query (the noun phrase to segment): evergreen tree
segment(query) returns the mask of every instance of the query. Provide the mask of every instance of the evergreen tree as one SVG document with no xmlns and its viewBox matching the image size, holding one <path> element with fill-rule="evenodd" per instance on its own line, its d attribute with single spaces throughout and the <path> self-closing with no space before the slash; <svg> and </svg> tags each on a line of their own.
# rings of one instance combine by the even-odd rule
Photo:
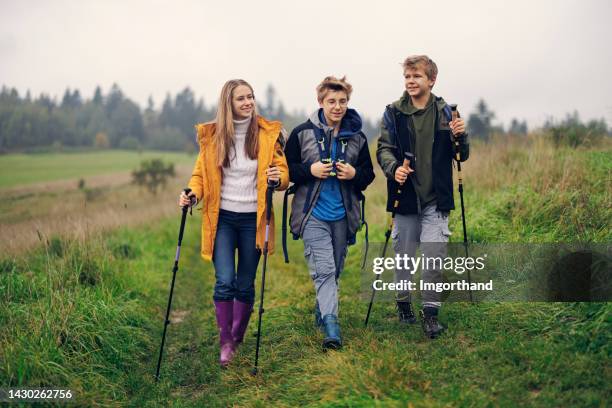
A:
<svg viewBox="0 0 612 408">
<path fill-rule="evenodd" d="M 103 97 L 102 92 L 100 86 L 96 86 L 94 93 L 94 95 L 92 101 L 95 105 L 102 105 L 103 103 Z"/>
<path fill-rule="evenodd" d="M 508 133 L 516 135 L 526 135 L 528 131 L 527 124 L 527 123 L 524 119 L 522 122 L 515 118 L 514 117 L 511 121 L 510 127 L 508 131 Z"/>
<path fill-rule="evenodd" d="M 476 106 L 476 112 L 469 114 L 467 124 L 468 132 L 471 136 L 488 140 L 492 132 L 492 121 L 495 116 L 494 112 L 490 111 L 486 103 L 483 99 L 480 99 Z"/>
</svg>

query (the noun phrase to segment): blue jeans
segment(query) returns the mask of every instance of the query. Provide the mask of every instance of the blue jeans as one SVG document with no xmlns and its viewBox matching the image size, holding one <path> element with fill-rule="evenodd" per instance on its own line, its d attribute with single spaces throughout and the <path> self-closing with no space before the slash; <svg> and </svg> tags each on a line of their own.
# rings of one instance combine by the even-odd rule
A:
<svg viewBox="0 0 612 408">
<path fill-rule="evenodd" d="M 236 299 L 242 302 L 252 304 L 255 297 L 255 288 L 254 283 L 261 251 L 256 248 L 256 212 L 240 213 L 220 209 L 213 254 L 213 259 L 216 281 L 213 298 L 216 301 L 230 301 Z M 238 263 L 236 272 L 235 257 L 236 248 L 238 252 Z"/>
</svg>

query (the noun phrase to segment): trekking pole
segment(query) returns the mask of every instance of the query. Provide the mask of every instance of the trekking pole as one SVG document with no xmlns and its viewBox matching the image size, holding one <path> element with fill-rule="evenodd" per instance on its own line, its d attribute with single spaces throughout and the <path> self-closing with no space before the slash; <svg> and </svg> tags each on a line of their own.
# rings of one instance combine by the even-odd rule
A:
<svg viewBox="0 0 612 408">
<path fill-rule="evenodd" d="M 178 261 L 179 261 L 181 245 L 183 236 L 187 213 L 190 206 L 188 205 L 182 207 L 182 213 L 178 241 L 173 269 L 172 270 L 173 274 L 172 279 L 167 307 L 161 344 L 158 360 L 155 378 L 155 381 L 158 382 L 160 369 L 165 341 L 167 327 L 170 323 L 169 317 L 171 306 L 175 281 L 176 273 L 178 270 Z M 191 191 L 191 188 L 185 188 L 184 193 L 188 196 Z"/>
<path fill-rule="evenodd" d="M 257 336 L 255 360 L 254 367 L 252 371 L 252 375 L 257 375 L 258 369 L 258 363 L 260 344 L 261 332 L 262 316 L 264 312 L 263 304 L 264 300 L 265 278 L 267 262 L 270 223 L 272 206 L 272 198 L 275 186 L 268 181 L 266 193 L 266 220 L 265 237 L 263 251 L 263 260 L 262 281 L 260 293 L 260 298 L 258 322 Z"/>
<path fill-rule="evenodd" d="M 468 258 L 468 245 L 466 223 L 465 210 L 464 203 L 463 186 L 461 166 L 461 162 L 460 145 L 458 138 L 454 136 L 455 158 L 457 166 L 458 180 L 458 190 L 460 195 L 461 211 L 463 231 L 463 242 L 465 250 L 465 257 Z M 468 288 L 470 302 L 473 303 L 473 299 L 471 287 L 471 274 L 469 268 L 467 271 L 469 290 Z M 458 119 L 457 105 L 455 104 L 450 104 L 451 110 L 452 120 Z"/>
<path fill-rule="evenodd" d="M 387 231 L 385 233 L 385 241 L 382 252 L 381 258 L 385 258 L 386 251 L 391 234 L 397 209 L 399 205 L 399 201 L 402 194 L 403 183 L 399 183 L 396 196 L 391 214 Z M 367 327 L 373 303 L 376 291 L 373 286 L 364 326 Z M 408 168 L 411 162 L 413 162 L 414 155 L 409 152 L 405 152 L 402 167 L 406 169 Z"/>
</svg>

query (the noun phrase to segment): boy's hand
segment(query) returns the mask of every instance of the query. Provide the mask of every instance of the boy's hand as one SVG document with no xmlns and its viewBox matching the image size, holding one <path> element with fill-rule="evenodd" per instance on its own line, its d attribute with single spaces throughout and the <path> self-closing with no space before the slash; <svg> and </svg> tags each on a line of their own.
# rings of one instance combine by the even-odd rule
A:
<svg viewBox="0 0 612 408">
<path fill-rule="evenodd" d="M 330 163 L 324 163 L 320 161 L 313 163 L 310 168 L 311 174 L 315 177 L 320 179 L 324 179 L 328 178 L 330 172 L 331 172 L 332 168 L 332 164 Z"/>
<path fill-rule="evenodd" d="M 465 125 L 465 121 L 461 118 L 458 118 L 451 121 L 450 121 L 449 125 L 452 132 L 455 137 L 459 136 L 465 133 L 466 129 Z"/>
<path fill-rule="evenodd" d="M 338 179 L 343 180 L 350 180 L 354 178 L 356 173 L 356 172 L 355 168 L 351 165 L 347 163 L 336 162 L 337 176 Z"/>
<path fill-rule="evenodd" d="M 409 168 L 404 168 L 403 166 L 399 166 L 396 170 L 395 175 L 395 181 L 402 185 L 404 184 L 410 174 L 414 172 L 413 168 L 407 167 Z"/>
</svg>

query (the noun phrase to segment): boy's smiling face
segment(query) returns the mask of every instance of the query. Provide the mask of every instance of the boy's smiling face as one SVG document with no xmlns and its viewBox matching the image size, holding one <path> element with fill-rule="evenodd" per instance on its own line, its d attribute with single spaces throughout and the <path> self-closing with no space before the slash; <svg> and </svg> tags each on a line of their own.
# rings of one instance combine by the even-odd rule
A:
<svg viewBox="0 0 612 408">
<path fill-rule="evenodd" d="M 413 67 L 404 69 L 405 86 L 407 93 L 414 99 L 418 99 L 426 96 L 428 97 L 435 82 L 435 80 L 429 79 L 422 64 L 418 64 Z"/>
<path fill-rule="evenodd" d="M 323 99 L 319 104 L 323 111 L 328 126 L 335 127 L 340 123 L 347 111 L 349 99 L 345 91 L 339 91 L 329 90 L 325 95 Z"/>
</svg>

